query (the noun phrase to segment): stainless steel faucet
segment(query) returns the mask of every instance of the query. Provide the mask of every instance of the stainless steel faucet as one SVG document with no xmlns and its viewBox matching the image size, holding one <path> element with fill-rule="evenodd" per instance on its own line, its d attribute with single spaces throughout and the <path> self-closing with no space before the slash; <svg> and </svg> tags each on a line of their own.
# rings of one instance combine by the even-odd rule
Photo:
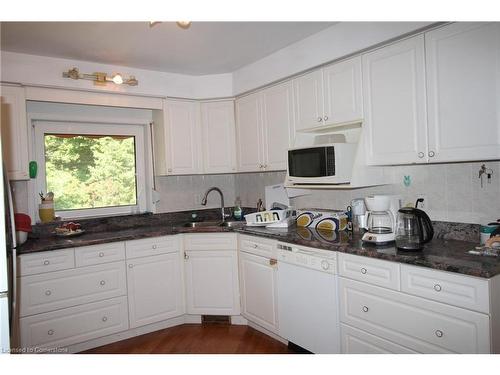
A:
<svg viewBox="0 0 500 375">
<path fill-rule="evenodd" d="M 226 217 L 229 216 L 225 214 L 224 201 L 224 199 L 222 191 L 217 187 L 210 187 L 206 192 L 201 202 L 201 203 L 204 207 L 207 203 L 207 198 L 210 192 L 212 191 L 216 191 L 219 193 L 221 201 L 221 212 L 222 222 L 224 222 Z"/>
</svg>

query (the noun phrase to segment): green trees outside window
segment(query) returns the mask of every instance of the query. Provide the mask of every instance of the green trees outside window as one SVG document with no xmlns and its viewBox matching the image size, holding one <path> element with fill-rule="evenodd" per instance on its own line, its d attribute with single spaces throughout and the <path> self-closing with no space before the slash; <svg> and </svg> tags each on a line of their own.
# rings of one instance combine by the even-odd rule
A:
<svg viewBox="0 0 500 375">
<path fill-rule="evenodd" d="M 69 210 L 133 205 L 137 204 L 135 141 L 134 136 L 101 136 L 54 134 L 46 134 L 44 138 L 45 149 L 46 189 L 55 193 L 55 210 Z"/>
</svg>

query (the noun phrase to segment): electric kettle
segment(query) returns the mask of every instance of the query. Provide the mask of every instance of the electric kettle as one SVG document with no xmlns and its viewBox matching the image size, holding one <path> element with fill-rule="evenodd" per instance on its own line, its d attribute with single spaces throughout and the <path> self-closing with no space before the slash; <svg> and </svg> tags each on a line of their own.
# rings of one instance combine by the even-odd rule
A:
<svg viewBox="0 0 500 375">
<path fill-rule="evenodd" d="M 434 232 L 430 218 L 425 212 L 417 208 L 405 207 L 398 210 L 395 235 L 396 247 L 402 250 L 421 250 L 424 244 L 428 242 L 433 238 Z"/>
</svg>

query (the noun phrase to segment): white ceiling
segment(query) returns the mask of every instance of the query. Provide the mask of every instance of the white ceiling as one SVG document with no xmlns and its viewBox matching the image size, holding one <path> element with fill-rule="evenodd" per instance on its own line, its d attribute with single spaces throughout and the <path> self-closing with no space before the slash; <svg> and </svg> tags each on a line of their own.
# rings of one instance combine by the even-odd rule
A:
<svg viewBox="0 0 500 375">
<path fill-rule="evenodd" d="M 169 72 L 197 75 L 227 73 L 249 64 L 308 36 L 318 32 L 334 24 L 333 22 L 193 22 L 190 28 L 186 30 L 180 28 L 173 22 L 160 23 L 151 28 L 148 22 L 1 22 L 0 49 L 8 51 L 80 60 Z"/>
</svg>

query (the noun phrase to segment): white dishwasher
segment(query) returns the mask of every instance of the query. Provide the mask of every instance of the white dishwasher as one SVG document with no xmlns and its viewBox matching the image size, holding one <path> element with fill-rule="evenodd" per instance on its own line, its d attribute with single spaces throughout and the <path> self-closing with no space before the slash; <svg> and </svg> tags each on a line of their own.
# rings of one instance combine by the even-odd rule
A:
<svg viewBox="0 0 500 375">
<path fill-rule="evenodd" d="M 340 342 L 339 317 L 337 297 L 336 255 L 334 251 L 321 250 L 285 243 L 278 243 L 278 298 L 279 330 L 280 336 L 297 345 L 314 353 L 331 354 L 340 353 Z"/>
</svg>

